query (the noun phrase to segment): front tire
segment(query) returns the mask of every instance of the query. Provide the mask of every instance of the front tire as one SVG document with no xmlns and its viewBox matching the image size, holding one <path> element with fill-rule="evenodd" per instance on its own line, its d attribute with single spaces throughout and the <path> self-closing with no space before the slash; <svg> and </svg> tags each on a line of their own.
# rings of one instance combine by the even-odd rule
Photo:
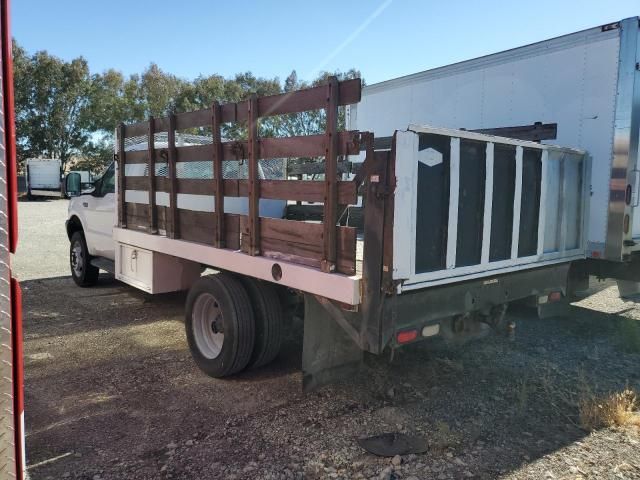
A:
<svg viewBox="0 0 640 480">
<path fill-rule="evenodd" d="M 81 287 L 87 287 L 95 285 L 98 281 L 99 269 L 90 263 L 91 260 L 84 235 L 81 231 L 77 231 L 71 236 L 70 251 L 70 265 L 72 277 L 75 283 Z"/>
<path fill-rule="evenodd" d="M 191 288 L 187 296 L 185 326 L 187 339 L 192 356 L 196 364 L 203 372 L 212 377 L 218 378 L 238 373 L 248 365 L 253 351 L 255 336 L 255 321 L 248 294 L 240 282 L 234 276 L 224 273 L 201 277 Z"/>
</svg>

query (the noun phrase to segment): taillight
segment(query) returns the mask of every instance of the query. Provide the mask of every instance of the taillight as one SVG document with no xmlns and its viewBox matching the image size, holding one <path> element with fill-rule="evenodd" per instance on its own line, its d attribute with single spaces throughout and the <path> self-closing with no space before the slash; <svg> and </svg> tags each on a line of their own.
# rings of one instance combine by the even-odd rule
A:
<svg viewBox="0 0 640 480">
<path fill-rule="evenodd" d="M 548 301 L 551 302 L 555 302 L 561 300 L 562 297 L 561 292 L 553 292 L 548 295 Z"/>
<path fill-rule="evenodd" d="M 408 330 L 402 331 L 397 333 L 396 338 L 398 343 L 401 344 L 407 343 L 412 341 L 416 339 L 418 334 L 417 330 L 413 329 L 414 330 Z"/>
</svg>

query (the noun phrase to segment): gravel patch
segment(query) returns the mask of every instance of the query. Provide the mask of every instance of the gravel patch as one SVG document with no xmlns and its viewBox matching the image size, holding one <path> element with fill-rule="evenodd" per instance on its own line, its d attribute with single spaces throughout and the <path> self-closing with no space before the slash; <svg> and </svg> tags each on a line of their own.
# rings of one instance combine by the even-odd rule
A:
<svg viewBox="0 0 640 480">
<path fill-rule="evenodd" d="M 31 479 L 285 479 L 451 479 L 640 478 L 640 437 L 636 430 L 607 428 L 590 433 L 579 427 L 579 399 L 631 387 L 640 390 L 640 354 L 634 349 L 633 336 L 639 332 L 640 305 L 619 299 L 612 283 L 594 285 L 594 294 L 573 305 L 567 317 L 539 321 L 530 310 L 514 308 L 507 314 L 518 324 L 514 341 L 493 337 L 454 348 L 435 338 L 397 351 L 391 364 L 388 357 L 366 357 L 360 376 L 310 393 L 301 392 L 301 320 L 292 319 L 281 355 L 270 365 L 223 381 L 207 378 L 192 363 L 184 337 L 183 314 L 184 294 L 149 296 L 103 275 L 97 288 L 78 289 L 67 274 L 63 202 L 38 202 L 49 214 L 21 202 L 22 244 L 14 263 L 24 286 L 27 459 Z M 424 436 L 430 447 L 426 453 L 387 458 L 374 457 L 358 446 L 356 439 L 389 431 Z"/>
</svg>

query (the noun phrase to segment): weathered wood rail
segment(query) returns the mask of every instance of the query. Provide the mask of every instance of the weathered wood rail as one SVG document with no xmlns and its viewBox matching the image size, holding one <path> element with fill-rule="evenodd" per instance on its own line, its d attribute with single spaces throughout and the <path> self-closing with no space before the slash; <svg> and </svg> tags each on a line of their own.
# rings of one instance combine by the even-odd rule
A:
<svg viewBox="0 0 640 480">
<path fill-rule="evenodd" d="M 356 229 L 337 225 L 338 207 L 357 203 L 359 181 L 342 181 L 338 179 L 338 156 L 359 154 L 362 140 L 372 141 L 372 136 L 353 131 L 338 131 L 338 107 L 360 102 L 361 84 L 359 79 L 340 82 L 333 76 L 324 85 L 285 94 L 262 97 L 253 96 L 246 101 L 221 105 L 216 102 L 210 108 L 158 118 L 130 125 L 120 125 L 118 129 L 118 180 L 119 184 L 118 223 L 121 228 L 142 229 L 153 235 L 164 234 L 168 237 L 212 245 L 218 248 L 239 249 L 250 255 L 268 256 L 319 268 L 325 272 L 338 272 L 350 275 L 355 274 L 356 252 Z M 259 118 L 320 109 L 326 110 L 326 129 L 324 134 L 276 138 L 259 138 L 258 133 Z M 259 178 L 259 159 L 324 157 L 325 182 L 302 180 L 275 180 Z M 259 217 L 260 198 L 323 203 L 323 222 L 318 223 Z M 212 130 L 212 144 L 181 146 L 176 145 L 176 131 L 203 127 Z M 215 197 L 214 212 L 190 210 L 178 207 L 179 194 L 201 195 Z M 177 163 L 211 161 L 213 178 L 179 178 Z M 241 123 L 247 126 L 248 139 L 241 141 L 222 141 L 221 126 L 226 123 Z M 223 178 L 223 161 L 248 161 L 248 178 Z M 249 210 L 246 215 L 224 213 L 224 197 L 247 197 Z M 143 136 L 147 138 L 147 150 L 125 151 L 125 139 Z M 147 192 L 149 201 L 145 204 L 127 201 L 126 192 L 131 190 Z M 144 176 L 125 175 L 125 165 L 147 166 Z M 155 133 L 167 132 L 167 147 L 157 148 L 154 141 Z M 168 205 L 157 205 L 156 193 L 168 193 Z M 167 163 L 167 176 L 156 175 L 157 163 Z"/>
</svg>

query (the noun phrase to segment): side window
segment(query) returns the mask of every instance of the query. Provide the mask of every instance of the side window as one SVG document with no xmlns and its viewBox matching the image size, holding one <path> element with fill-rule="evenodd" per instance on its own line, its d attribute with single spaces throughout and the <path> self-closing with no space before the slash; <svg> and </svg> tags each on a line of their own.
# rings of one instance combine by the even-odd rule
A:
<svg viewBox="0 0 640 480">
<path fill-rule="evenodd" d="M 106 171 L 103 176 L 100 183 L 100 193 L 99 191 L 100 196 L 104 196 L 109 193 L 115 193 L 115 165 L 113 162 Z"/>
</svg>

